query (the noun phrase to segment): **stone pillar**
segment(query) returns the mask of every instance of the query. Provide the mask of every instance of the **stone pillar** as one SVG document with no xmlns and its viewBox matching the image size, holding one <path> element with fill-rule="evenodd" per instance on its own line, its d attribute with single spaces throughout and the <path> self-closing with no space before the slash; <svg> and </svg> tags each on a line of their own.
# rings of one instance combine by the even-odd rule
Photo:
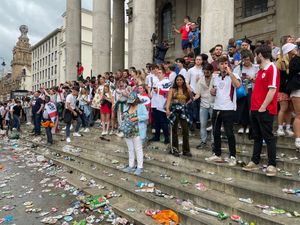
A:
<svg viewBox="0 0 300 225">
<path fill-rule="evenodd" d="M 298 0 L 290 0 L 287 5 L 287 1 L 281 0 L 276 0 L 276 31 L 277 35 L 276 36 L 280 39 L 282 36 L 287 35 L 295 36 L 296 38 L 300 37 L 296 35 L 298 35 L 298 25 L 300 20 L 297 20 L 298 11 L 298 7 L 296 7 L 298 3 Z M 274 43 L 279 46 L 281 42 L 277 41 L 279 42 Z"/>
<path fill-rule="evenodd" d="M 132 28 L 132 32 L 130 35 L 131 40 L 130 41 L 131 45 L 129 51 L 129 66 L 134 66 L 139 69 L 141 68 L 145 68 L 146 63 L 152 62 L 153 52 L 153 46 L 150 40 L 151 40 L 152 35 L 155 31 L 155 0 L 133 0 L 133 9 Z"/>
<path fill-rule="evenodd" d="M 81 61 L 81 0 L 67 0 L 66 21 L 66 71 L 65 80 L 67 81 L 72 80 L 76 80 L 77 78 L 77 70 L 76 66 L 78 61 Z"/>
<path fill-rule="evenodd" d="M 110 0 L 93 0 L 93 35 L 92 39 L 93 43 L 92 50 L 92 66 L 93 76 L 97 76 L 99 74 L 110 71 L 111 43 L 111 5 Z"/>
<path fill-rule="evenodd" d="M 124 4 L 124 0 L 113 0 L 113 22 L 112 43 L 112 71 L 116 71 L 119 69 L 124 69 L 125 46 L 125 25 Z"/>
<path fill-rule="evenodd" d="M 203 53 L 209 53 L 209 50 L 217 44 L 222 44 L 224 48 L 226 47 L 229 39 L 234 37 L 234 0 L 221 0 L 223 1 L 215 0 L 202 0 L 201 15 L 201 33 L 202 31 L 201 38 L 201 49 Z"/>
</svg>

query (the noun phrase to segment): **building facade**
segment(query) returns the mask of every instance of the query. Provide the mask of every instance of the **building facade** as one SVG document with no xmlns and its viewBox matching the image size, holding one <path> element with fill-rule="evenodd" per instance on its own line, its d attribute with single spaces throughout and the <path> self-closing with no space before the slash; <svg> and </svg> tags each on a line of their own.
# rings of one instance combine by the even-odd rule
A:
<svg viewBox="0 0 300 225">
<path fill-rule="evenodd" d="M 61 36 L 61 29 L 56 29 L 36 44 L 31 48 L 32 56 L 32 90 L 37 90 L 43 87 L 49 88 L 58 84 L 59 75 L 58 71 L 59 71 L 59 48 Z"/>
<path fill-rule="evenodd" d="M 43 86 L 47 88 L 55 86 L 68 80 L 67 69 L 67 47 L 69 43 L 66 38 L 67 22 L 67 14 L 66 12 L 62 15 L 63 19 L 63 23 L 62 27 L 56 29 L 41 40 L 31 48 L 32 54 L 32 90 L 37 90 Z M 93 14 L 91 10 L 81 9 L 81 58 L 72 65 L 72 77 L 76 76 L 76 65 L 78 61 L 80 61 L 84 68 L 84 77 L 95 75 L 98 75 L 94 72 L 93 74 L 92 67 L 93 43 Z M 124 63 L 127 67 L 128 63 L 127 39 L 128 33 L 125 29 L 124 47 Z M 111 62 L 110 68 L 115 65 Z M 112 49 L 110 45 L 110 56 Z M 110 35 L 110 39 L 114 36 Z M 113 23 L 112 19 L 110 23 Z"/>
<path fill-rule="evenodd" d="M 0 83 L 0 100 L 6 100 L 10 98 L 11 91 L 20 90 L 28 90 L 31 86 L 31 55 L 29 39 L 27 35 L 28 33 L 28 27 L 25 25 L 21 25 L 19 29 L 21 34 L 12 52 L 13 56 L 11 63 L 12 72 L 7 74 L 1 78 Z"/>
</svg>

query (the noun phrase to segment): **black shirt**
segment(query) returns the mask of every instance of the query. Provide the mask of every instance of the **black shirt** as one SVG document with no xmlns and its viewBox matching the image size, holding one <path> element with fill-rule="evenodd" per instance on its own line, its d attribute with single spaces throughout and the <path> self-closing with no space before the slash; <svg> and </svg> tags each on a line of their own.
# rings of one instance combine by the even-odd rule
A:
<svg viewBox="0 0 300 225">
<path fill-rule="evenodd" d="M 34 99 L 32 103 L 33 103 L 32 109 L 32 113 L 37 113 L 37 112 L 40 108 L 43 103 L 44 105 L 44 101 L 39 97 L 37 98 L 35 100 Z"/>
<path fill-rule="evenodd" d="M 300 57 L 298 56 L 296 56 L 292 58 L 289 64 L 289 77 L 287 85 L 287 90 L 290 92 L 295 91 L 300 89 Z"/>
<path fill-rule="evenodd" d="M 21 104 L 20 106 L 16 105 L 13 107 L 13 114 L 19 116 L 20 117 L 22 109 L 22 108 Z"/>
</svg>

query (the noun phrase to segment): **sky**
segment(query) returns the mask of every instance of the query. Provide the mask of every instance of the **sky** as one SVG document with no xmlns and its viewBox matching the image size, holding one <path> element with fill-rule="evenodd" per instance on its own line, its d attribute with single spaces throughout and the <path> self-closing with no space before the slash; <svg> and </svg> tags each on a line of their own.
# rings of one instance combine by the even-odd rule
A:
<svg viewBox="0 0 300 225">
<path fill-rule="evenodd" d="M 28 36 L 32 46 L 48 34 L 57 28 L 62 26 L 63 21 L 62 19 L 62 15 L 66 8 L 66 0 L 1 0 L 0 15 L 0 63 L 2 63 L 2 58 L 4 58 L 7 65 L 4 70 L 10 70 L 10 63 L 12 59 L 12 50 L 16 43 L 20 34 L 19 28 L 21 24 L 27 25 L 29 29 Z M 82 7 L 87 9 L 92 10 L 92 0 L 82 0 Z M 1 67 L 0 71 L 2 71 Z"/>
</svg>

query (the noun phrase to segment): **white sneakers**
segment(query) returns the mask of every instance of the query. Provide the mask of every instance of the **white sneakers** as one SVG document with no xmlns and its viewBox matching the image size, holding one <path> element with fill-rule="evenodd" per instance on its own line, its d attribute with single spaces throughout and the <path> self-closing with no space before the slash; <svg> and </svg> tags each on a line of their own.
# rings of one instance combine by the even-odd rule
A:
<svg viewBox="0 0 300 225">
<path fill-rule="evenodd" d="M 69 138 L 66 138 L 67 143 L 70 143 L 71 141 L 72 140 L 68 137 Z"/>
<path fill-rule="evenodd" d="M 228 160 L 228 165 L 231 166 L 236 166 L 237 162 L 235 157 L 231 156 Z"/>
<path fill-rule="evenodd" d="M 116 134 L 117 136 L 121 138 L 124 137 L 124 133 L 122 132 L 120 132 Z"/>
<path fill-rule="evenodd" d="M 279 136 L 285 136 L 286 135 L 290 136 L 290 137 L 294 135 L 294 133 L 291 128 L 287 128 L 284 132 L 284 129 L 280 127 L 279 127 L 277 131 L 277 136 L 281 137 Z"/>
<path fill-rule="evenodd" d="M 245 128 L 241 128 L 238 130 L 238 134 L 244 134 L 244 133 L 248 134 L 249 132 L 249 128 L 243 129 Z"/>
<path fill-rule="evenodd" d="M 210 126 L 205 129 L 209 132 L 212 131 L 212 126 Z"/>
<path fill-rule="evenodd" d="M 277 132 L 277 136 L 281 137 L 279 136 L 285 136 L 285 132 L 284 132 L 283 128 L 278 128 Z"/>
<path fill-rule="evenodd" d="M 104 135 L 108 135 L 108 131 L 102 131 L 101 135 L 104 136 Z"/>
<path fill-rule="evenodd" d="M 244 132 L 244 128 L 241 128 L 238 130 L 238 134 L 243 134 Z"/>
<path fill-rule="evenodd" d="M 74 129 L 73 128 L 73 125 L 71 123 L 70 130 Z M 66 130 L 66 126 L 62 128 L 62 130 Z"/>
<path fill-rule="evenodd" d="M 291 128 L 287 129 L 286 130 L 286 134 L 291 137 L 294 136 L 294 133 Z"/>
<path fill-rule="evenodd" d="M 26 125 L 31 125 L 31 122 L 27 122 Z"/>
<path fill-rule="evenodd" d="M 300 138 L 296 138 L 295 141 L 295 143 L 296 149 L 300 151 Z"/>
<path fill-rule="evenodd" d="M 74 132 L 73 135 L 75 137 L 81 137 L 82 135 L 77 132 Z"/>
<path fill-rule="evenodd" d="M 221 157 L 217 156 L 214 154 L 210 157 L 209 158 L 205 158 L 206 161 L 213 162 L 221 161 L 223 159 Z"/>
<path fill-rule="evenodd" d="M 90 129 L 89 128 L 85 128 L 83 132 L 86 133 L 90 132 Z"/>
<path fill-rule="evenodd" d="M 205 158 L 206 161 L 211 162 L 221 162 L 222 160 L 222 158 L 213 154 L 211 157 L 207 158 Z M 237 162 L 236 158 L 232 156 L 228 159 L 228 165 L 231 166 L 236 166 Z"/>
</svg>

